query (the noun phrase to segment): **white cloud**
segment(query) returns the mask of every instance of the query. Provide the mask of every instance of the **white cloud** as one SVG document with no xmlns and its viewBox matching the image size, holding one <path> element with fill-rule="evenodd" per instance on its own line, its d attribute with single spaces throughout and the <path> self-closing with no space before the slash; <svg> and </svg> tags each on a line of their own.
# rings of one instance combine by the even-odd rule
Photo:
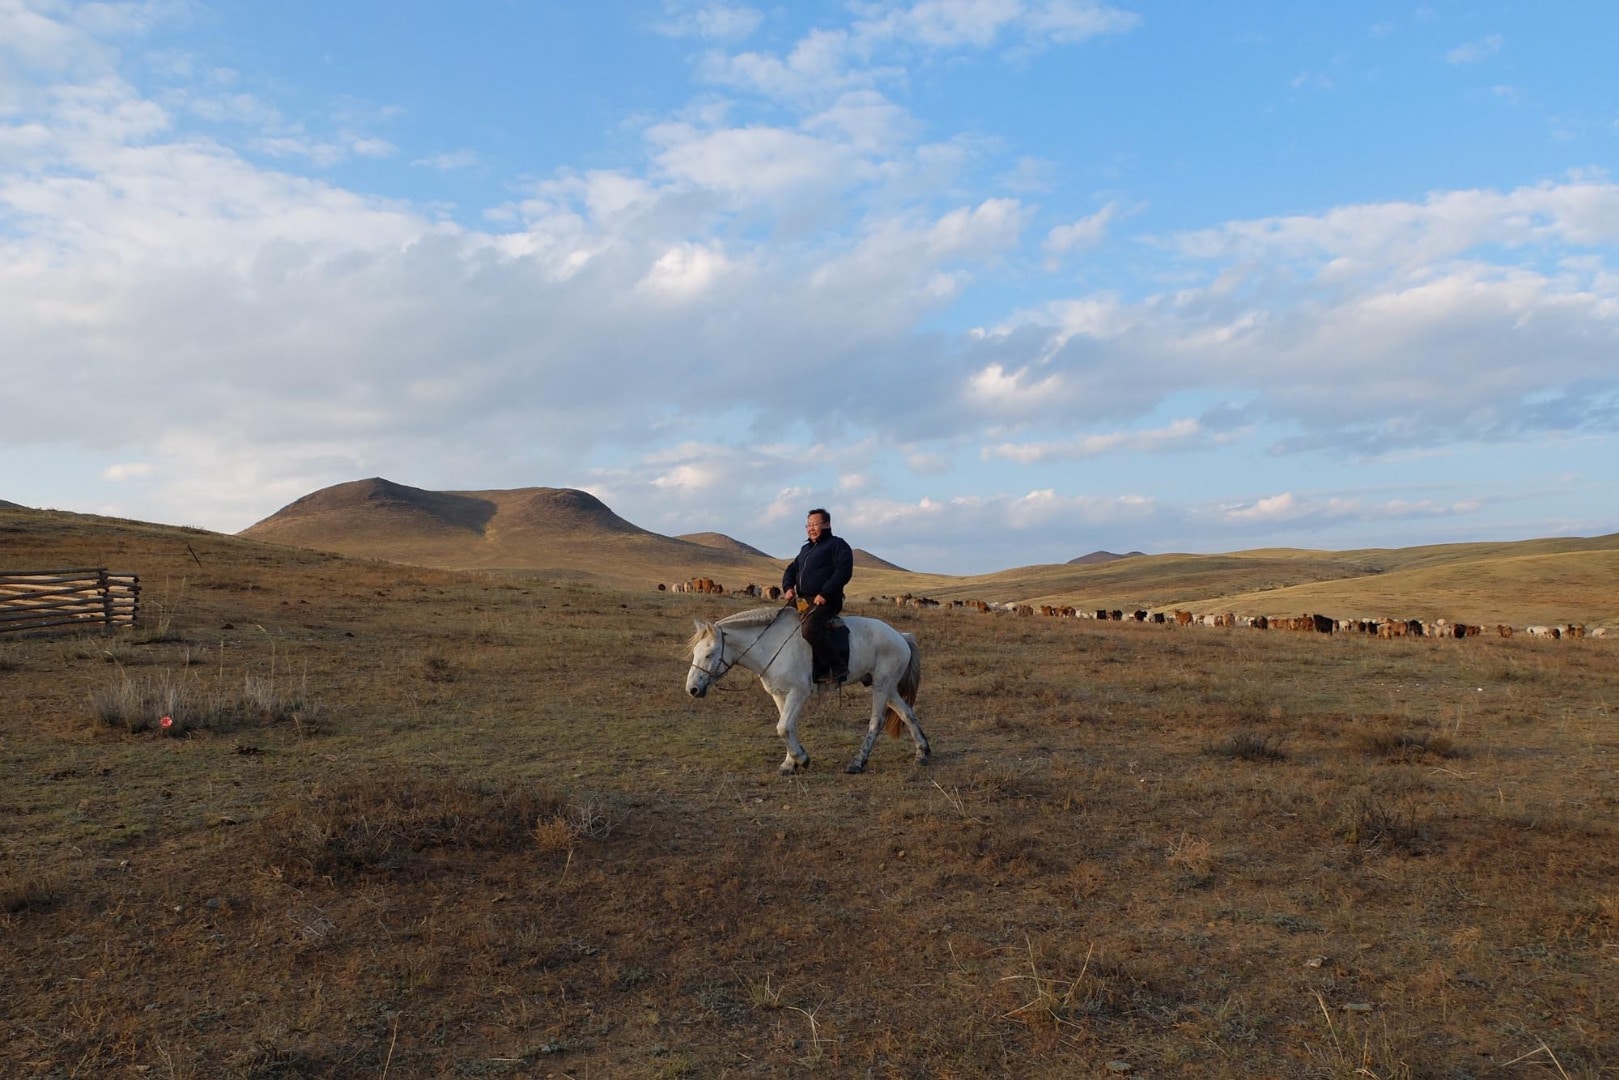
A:
<svg viewBox="0 0 1619 1080">
<path fill-rule="evenodd" d="M 1466 516 L 1477 512 L 1481 506 L 1480 500 L 1462 500 L 1452 503 L 1394 498 L 1378 500 L 1351 495 L 1298 496 L 1290 491 L 1244 503 L 1225 505 L 1218 508 L 1218 515 L 1229 523 L 1240 525 L 1295 526 L 1310 524 L 1318 526 L 1349 521 L 1370 522 Z"/>
<path fill-rule="evenodd" d="M 1501 34 L 1492 34 L 1480 39 L 1462 44 L 1453 48 L 1446 53 L 1447 62 L 1454 65 L 1477 63 L 1499 52 L 1504 43 Z"/>
<path fill-rule="evenodd" d="M 764 15 L 759 9 L 748 5 L 713 2 L 686 3 L 666 2 L 665 18 L 656 25 L 660 31 L 676 37 L 694 37 L 725 42 L 736 42 L 751 36 L 763 22 Z"/>
<path fill-rule="evenodd" d="M 1090 0 L 919 0 L 910 4 L 880 0 L 857 7 L 861 15 L 846 29 L 811 29 L 782 56 L 753 51 L 732 56 L 710 54 L 703 67 L 705 77 L 716 83 L 790 101 L 810 101 L 856 89 L 905 80 L 906 67 L 874 59 L 908 48 L 940 53 L 986 49 L 1006 45 L 1026 50 L 1079 44 L 1094 37 L 1129 32 L 1141 24 L 1138 14 Z"/>
<path fill-rule="evenodd" d="M 1024 5 L 1018 0 L 922 0 L 916 3 L 896 6 L 881 16 L 859 24 L 860 35 L 869 38 L 895 38 L 938 48 L 974 47 L 983 48 L 993 44 L 1004 28 L 1023 14 Z"/>
<path fill-rule="evenodd" d="M 1140 24 L 1140 16 L 1109 5 L 1085 0 L 920 0 L 914 3 L 888 5 L 876 15 L 856 24 L 855 36 L 862 41 L 898 40 L 940 50 L 990 48 L 1014 33 L 1032 43 L 1075 44 L 1097 36 L 1130 31 Z"/>
<path fill-rule="evenodd" d="M 958 208 L 947 213 L 931 226 L 928 241 L 929 253 L 937 257 L 954 258 L 969 256 L 982 257 L 1007 248 L 1017 239 L 1023 217 L 1022 205 L 1012 199 L 991 199 L 971 208 Z"/>
<path fill-rule="evenodd" d="M 1005 442 L 984 447 L 981 455 L 987 459 L 999 459 L 1027 465 L 1052 461 L 1083 459 L 1111 453 L 1159 453 L 1196 448 L 1230 440 L 1231 435 L 1211 432 L 1195 419 L 1183 418 L 1157 429 L 1085 435 L 1059 441 L 1020 443 Z"/>
<path fill-rule="evenodd" d="M 1054 227 L 1049 231 L 1045 243 L 1045 250 L 1052 255 L 1060 255 L 1079 250 L 1085 250 L 1099 245 L 1106 239 L 1109 226 L 1119 212 L 1118 203 L 1110 202 L 1094 213 L 1071 223 Z"/>
<path fill-rule="evenodd" d="M 729 262 L 721 251 L 700 245 L 688 244 L 672 248 L 660 255 L 647 276 L 636 285 L 636 289 L 656 294 L 667 299 L 690 301 L 709 289 L 719 277 L 730 269 Z"/>
<path fill-rule="evenodd" d="M 1031 411 L 1062 390 L 1062 378 L 1055 374 L 1037 377 L 1025 366 L 1009 372 L 1000 363 L 993 363 L 978 371 L 969 381 L 969 391 L 973 400 L 992 412 L 1005 415 Z"/>
<path fill-rule="evenodd" d="M 144 479 L 156 475 L 159 471 L 155 464 L 144 462 L 117 463 L 102 470 L 102 478 L 114 482 L 119 482 L 135 479 Z"/>
<path fill-rule="evenodd" d="M 357 137 L 349 144 L 351 152 L 357 156 L 367 158 L 377 159 L 389 157 L 397 152 L 397 148 L 388 140 L 377 137 Z"/>
<path fill-rule="evenodd" d="M 1074 44 L 1102 35 L 1123 33 L 1137 28 L 1142 22 L 1140 15 L 1110 5 L 1082 0 L 1052 0 L 1044 3 L 1029 4 L 1028 24 L 1034 33 L 1061 44 Z"/>
<path fill-rule="evenodd" d="M 861 162 L 849 146 L 781 128 L 757 127 L 703 132 L 684 124 L 663 125 L 649 132 L 649 137 L 660 149 L 656 160 L 662 169 L 676 180 L 746 200 L 779 198 L 807 190 L 833 191 L 856 182 L 864 170 Z"/>
<path fill-rule="evenodd" d="M 847 32 L 814 30 L 798 41 L 784 57 L 758 52 L 748 52 L 732 55 L 710 53 L 699 70 L 705 79 L 719 85 L 761 94 L 769 98 L 795 102 L 825 100 L 851 90 L 871 88 L 882 80 L 898 77 L 898 69 L 859 67 Z"/>
<path fill-rule="evenodd" d="M 413 160 L 411 165 L 443 172 L 450 172 L 472 168 L 480 164 L 480 157 L 477 152 L 469 149 L 460 149 Z"/>
<path fill-rule="evenodd" d="M 1296 518 L 1301 512 L 1301 503 L 1292 493 L 1286 492 L 1278 495 L 1262 498 L 1250 503 L 1231 506 L 1223 509 L 1224 516 L 1229 520 L 1241 522 L 1264 521 L 1275 521 Z"/>
</svg>

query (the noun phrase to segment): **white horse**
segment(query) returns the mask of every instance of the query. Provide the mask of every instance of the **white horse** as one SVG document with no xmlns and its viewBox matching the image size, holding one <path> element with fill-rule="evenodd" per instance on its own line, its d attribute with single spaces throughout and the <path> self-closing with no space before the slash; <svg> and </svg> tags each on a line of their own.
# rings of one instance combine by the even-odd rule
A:
<svg viewBox="0 0 1619 1080">
<path fill-rule="evenodd" d="M 813 652 L 800 633 L 800 619 L 791 607 L 748 609 L 712 623 L 695 619 L 696 629 L 690 641 L 693 657 L 686 684 L 689 695 L 700 698 L 735 665 L 756 673 L 779 710 L 777 731 L 788 749 L 779 771 L 786 776 L 809 766 L 810 759 L 797 738 L 797 718 L 817 688 L 812 679 Z M 920 664 L 915 638 L 879 620 L 845 615 L 850 640 L 849 679 L 872 686 L 872 710 L 869 728 L 858 755 L 846 765 L 847 773 L 863 772 L 886 711 L 890 734 L 897 736 L 903 723 L 916 743 L 915 762 L 927 763 L 931 750 L 913 709 L 920 680 Z"/>
</svg>

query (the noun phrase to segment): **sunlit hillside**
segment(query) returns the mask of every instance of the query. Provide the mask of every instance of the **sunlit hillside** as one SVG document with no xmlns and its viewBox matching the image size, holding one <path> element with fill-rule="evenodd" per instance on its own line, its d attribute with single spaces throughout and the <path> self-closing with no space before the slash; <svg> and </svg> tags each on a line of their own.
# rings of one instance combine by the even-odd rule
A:
<svg viewBox="0 0 1619 1080">
<path fill-rule="evenodd" d="M 1271 548 L 1219 554 L 1139 554 L 1021 567 L 990 574 L 957 576 L 909 572 L 859 549 L 850 596 L 861 601 L 907 596 L 1072 607 L 1084 613 L 1107 609 L 1288 616 L 1317 612 L 1339 618 L 1439 618 L 1478 624 L 1619 623 L 1619 533 L 1607 536 L 1334 551 Z M 765 586 L 778 582 L 784 562 L 716 531 L 667 537 L 629 523 L 588 493 L 566 488 L 532 488 L 498 491 L 429 492 L 375 478 L 327 488 L 304 497 L 238 535 L 245 539 L 353 557 L 434 568 L 579 580 L 641 590 L 706 576 L 733 593 L 750 584 Z M 0 522 L 52 523 L 52 530 L 97 529 L 93 516 L 0 508 Z M 193 538 L 218 534 L 185 530 Z"/>
</svg>

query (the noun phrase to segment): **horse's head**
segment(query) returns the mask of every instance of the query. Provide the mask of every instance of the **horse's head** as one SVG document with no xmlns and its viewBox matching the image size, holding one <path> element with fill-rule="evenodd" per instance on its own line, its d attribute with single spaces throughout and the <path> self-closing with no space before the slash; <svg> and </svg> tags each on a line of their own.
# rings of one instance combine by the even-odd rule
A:
<svg viewBox="0 0 1619 1080">
<path fill-rule="evenodd" d="M 687 691 L 693 697 L 700 698 L 705 696 L 709 688 L 730 669 L 725 657 L 726 646 L 723 629 L 702 620 L 694 620 L 696 628 L 690 640 L 693 656 L 686 682 Z"/>
</svg>

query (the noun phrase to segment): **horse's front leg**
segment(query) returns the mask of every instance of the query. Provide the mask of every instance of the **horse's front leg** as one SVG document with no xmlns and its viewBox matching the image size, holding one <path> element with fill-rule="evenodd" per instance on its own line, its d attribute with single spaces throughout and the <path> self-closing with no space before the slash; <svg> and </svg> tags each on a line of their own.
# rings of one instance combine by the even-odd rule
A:
<svg viewBox="0 0 1619 1080">
<path fill-rule="evenodd" d="M 777 734 L 785 743 L 787 752 L 779 768 L 781 775 L 791 775 L 798 771 L 808 769 L 811 759 L 798 740 L 796 729 L 798 718 L 809 696 L 808 691 L 795 689 L 784 694 L 773 693 L 779 712 Z"/>
</svg>

